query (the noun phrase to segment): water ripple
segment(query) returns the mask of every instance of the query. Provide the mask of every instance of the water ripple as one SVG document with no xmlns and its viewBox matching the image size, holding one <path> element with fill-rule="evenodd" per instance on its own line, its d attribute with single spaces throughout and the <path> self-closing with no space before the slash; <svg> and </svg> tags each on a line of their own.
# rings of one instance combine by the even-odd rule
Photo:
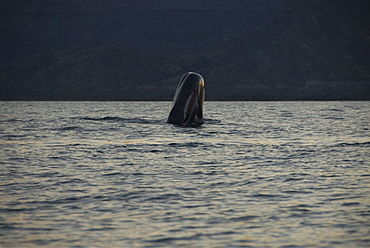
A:
<svg viewBox="0 0 370 248">
<path fill-rule="evenodd" d="M 205 124 L 200 128 L 185 128 L 166 124 L 165 119 L 170 106 L 170 102 L 8 102 L 6 108 L 0 109 L 0 214 L 0 246 L 8 247 L 211 247 L 369 247 L 370 220 L 369 122 L 370 104 L 366 102 L 205 102 Z"/>
</svg>

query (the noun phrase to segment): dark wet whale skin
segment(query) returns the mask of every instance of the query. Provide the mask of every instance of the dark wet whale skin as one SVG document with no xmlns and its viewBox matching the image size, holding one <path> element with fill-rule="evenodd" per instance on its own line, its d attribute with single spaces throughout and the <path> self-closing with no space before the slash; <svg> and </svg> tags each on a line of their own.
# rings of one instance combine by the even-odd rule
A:
<svg viewBox="0 0 370 248">
<path fill-rule="evenodd" d="M 173 100 L 172 107 L 167 120 L 167 123 L 190 127 L 196 127 L 201 125 L 204 123 L 203 116 L 203 109 L 205 92 L 204 87 L 204 81 L 203 77 L 199 74 L 194 72 L 189 72 L 184 74 L 180 80 L 176 89 Z"/>
</svg>

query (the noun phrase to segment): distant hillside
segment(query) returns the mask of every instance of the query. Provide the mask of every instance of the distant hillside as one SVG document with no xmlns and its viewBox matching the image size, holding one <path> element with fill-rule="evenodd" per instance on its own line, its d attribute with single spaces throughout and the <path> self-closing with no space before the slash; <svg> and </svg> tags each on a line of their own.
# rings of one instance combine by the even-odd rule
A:
<svg viewBox="0 0 370 248">
<path fill-rule="evenodd" d="M 275 99 L 370 99 L 370 1 L 364 0 L 351 1 L 323 0 L 289 0 L 283 14 L 252 32 L 220 44 L 208 50 L 207 55 L 209 63 L 200 70 L 208 80 L 215 84 L 216 89 L 233 88 L 235 91 L 221 90 L 229 94 L 225 98 Z"/>
<path fill-rule="evenodd" d="M 151 52 L 199 51 L 209 46 L 251 31 L 259 25 L 281 13 L 284 5 L 284 0 L 184 0 L 82 0 L 1 0 L 0 5 L 0 60 L 0 64 L 16 61 L 38 53 L 52 50 L 64 46 L 68 46 L 80 48 L 89 48 L 117 44 L 129 46 L 136 49 Z"/>
<path fill-rule="evenodd" d="M 64 46 L 0 66 L 0 99 L 5 100 L 21 99 L 26 100 L 170 100 L 181 75 L 187 71 L 198 71 L 204 76 L 206 83 L 206 100 L 370 100 L 370 17 L 370 2 L 366 0 L 349 1 L 341 0 L 287 0 L 284 11 L 278 16 L 254 30 L 194 53 L 187 52 L 183 53 L 170 51 L 150 52 L 150 49 L 138 50 L 125 45 L 108 45 L 85 48 L 75 48 L 71 46 Z M 185 8 L 202 8 L 194 5 L 195 1 L 183 1 Z M 125 1 L 124 8 L 134 8 L 133 1 Z M 148 5 L 147 12 L 156 9 L 156 5 Z"/>
<path fill-rule="evenodd" d="M 114 46 L 106 46 L 88 49 L 79 49 L 68 47 L 64 47 L 0 67 L 0 99 L 10 100 L 14 99 L 35 100 L 163 100 L 171 98 L 179 76 L 187 71 L 182 66 L 180 57 L 176 57 L 145 53 L 123 46 L 118 45 Z"/>
</svg>

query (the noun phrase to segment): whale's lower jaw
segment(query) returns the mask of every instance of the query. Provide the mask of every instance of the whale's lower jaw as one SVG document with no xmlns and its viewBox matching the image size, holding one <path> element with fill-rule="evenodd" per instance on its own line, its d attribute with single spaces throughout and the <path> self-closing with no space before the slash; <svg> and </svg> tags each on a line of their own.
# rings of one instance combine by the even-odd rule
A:
<svg viewBox="0 0 370 248">
<path fill-rule="evenodd" d="M 199 104 L 197 102 L 197 92 L 195 89 L 192 94 L 189 97 L 189 98 L 186 103 L 184 107 L 184 119 L 183 123 L 185 123 L 192 118 L 191 117 L 191 116 L 194 111 L 195 106 L 198 105 L 199 107 Z"/>
</svg>

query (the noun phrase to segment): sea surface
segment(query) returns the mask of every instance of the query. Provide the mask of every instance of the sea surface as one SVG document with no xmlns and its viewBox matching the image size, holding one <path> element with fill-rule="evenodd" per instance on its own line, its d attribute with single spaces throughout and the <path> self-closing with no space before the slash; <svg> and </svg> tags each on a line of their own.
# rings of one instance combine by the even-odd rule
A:
<svg viewBox="0 0 370 248">
<path fill-rule="evenodd" d="M 278 247 L 370 247 L 370 102 L 205 102 L 205 124 L 199 128 L 184 128 L 165 123 L 172 102 L 0 102 L 0 247 Z"/>
</svg>

